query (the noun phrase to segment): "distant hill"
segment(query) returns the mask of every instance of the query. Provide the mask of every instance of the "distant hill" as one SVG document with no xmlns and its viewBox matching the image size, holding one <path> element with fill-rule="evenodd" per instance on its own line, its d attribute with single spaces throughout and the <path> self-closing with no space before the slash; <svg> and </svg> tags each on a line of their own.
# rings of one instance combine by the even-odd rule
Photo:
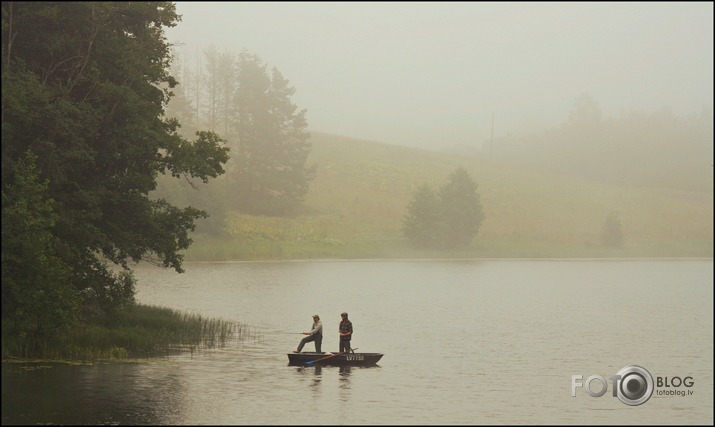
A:
<svg viewBox="0 0 715 427">
<path fill-rule="evenodd" d="M 545 172 L 471 156 L 447 154 L 313 132 L 310 139 L 313 147 L 309 162 L 317 166 L 317 173 L 304 203 L 304 210 L 296 218 L 267 218 L 227 213 L 228 235 L 220 238 L 199 234 L 194 237 L 195 243 L 187 253 L 187 259 L 222 259 L 440 257 L 712 257 L 713 237 L 713 192 L 625 186 Z M 400 231 L 408 203 L 417 187 L 425 182 L 436 190 L 456 167 L 465 167 L 477 184 L 486 217 L 472 246 L 467 250 L 445 253 L 428 253 L 411 249 Z M 624 247 L 616 249 L 607 248 L 600 244 L 601 229 L 607 216 L 616 211 L 623 225 Z"/>
<path fill-rule="evenodd" d="M 489 144 L 488 153 L 482 153 L 462 147 L 456 151 L 464 155 L 488 156 L 492 160 L 549 173 L 553 173 L 617 185 L 692 190 L 713 193 L 713 125 L 712 114 L 704 110 L 700 115 L 684 118 L 676 116 L 667 108 L 650 112 L 633 112 L 613 118 L 601 118 L 599 114 L 590 120 L 584 112 L 561 125 L 544 131 L 525 135 L 510 135 L 498 139 Z"/>
</svg>

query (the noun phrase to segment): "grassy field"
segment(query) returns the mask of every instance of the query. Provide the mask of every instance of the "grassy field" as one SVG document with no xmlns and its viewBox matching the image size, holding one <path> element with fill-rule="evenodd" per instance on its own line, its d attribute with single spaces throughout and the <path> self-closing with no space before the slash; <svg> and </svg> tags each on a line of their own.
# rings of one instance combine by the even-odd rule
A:
<svg viewBox="0 0 715 427">
<path fill-rule="evenodd" d="M 221 237 L 193 234 L 194 243 L 185 255 L 187 260 L 236 260 L 326 258 L 390 258 L 619 257 L 713 257 L 713 194 L 709 193 L 653 188 L 624 187 L 554 175 L 492 162 L 487 158 L 462 157 L 335 136 L 315 133 L 311 137 L 313 148 L 309 162 L 317 165 L 317 175 L 306 198 L 302 215 L 292 218 L 257 217 L 230 213 L 226 219 L 227 233 Z M 477 184 L 486 218 L 471 247 L 459 251 L 429 252 L 412 249 L 402 235 L 402 221 L 414 190 L 425 182 L 435 190 L 445 183 L 449 174 L 458 167 L 465 167 Z M 601 229 L 608 214 L 617 210 L 623 227 L 624 245 L 620 248 L 608 248 L 600 244 Z"/>
</svg>

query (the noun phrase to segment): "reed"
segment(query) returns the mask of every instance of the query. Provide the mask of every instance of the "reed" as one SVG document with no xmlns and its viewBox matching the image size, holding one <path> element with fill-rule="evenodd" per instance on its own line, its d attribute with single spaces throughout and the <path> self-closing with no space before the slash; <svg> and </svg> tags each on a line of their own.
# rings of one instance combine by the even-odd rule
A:
<svg viewBox="0 0 715 427">
<path fill-rule="evenodd" d="M 140 357 L 160 356 L 183 351 L 199 351 L 226 347 L 239 344 L 247 340 L 260 340 L 261 336 L 245 324 L 183 312 L 159 306 L 137 304 L 126 308 L 110 318 L 100 322 L 82 324 L 52 338 L 36 341 L 7 340 L 3 332 L 3 359 L 10 358 L 69 360 L 80 360 L 84 361 L 102 359 L 119 360 Z"/>
</svg>

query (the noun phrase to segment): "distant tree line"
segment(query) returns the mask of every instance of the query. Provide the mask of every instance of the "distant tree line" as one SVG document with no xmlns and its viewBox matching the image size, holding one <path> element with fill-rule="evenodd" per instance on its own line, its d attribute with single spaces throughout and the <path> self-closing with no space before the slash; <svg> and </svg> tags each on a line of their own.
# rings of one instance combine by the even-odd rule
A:
<svg viewBox="0 0 715 427">
<path fill-rule="evenodd" d="M 414 193 L 408 205 L 408 211 L 403 221 L 403 234 L 415 247 L 429 249 L 445 249 L 464 248 L 470 245 L 477 234 L 484 218 L 480 197 L 477 191 L 477 185 L 465 169 L 460 167 L 451 173 L 446 184 L 442 185 L 436 193 L 426 184 L 421 185 Z"/>
<path fill-rule="evenodd" d="M 597 101 L 589 94 L 583 94 L 575 99 L 567 120 L 563 124 L 541 132 L 521 136 L 512 135 L 495 140 L 490 149 L 494 160 L 515 164 L 566 176 L 574 176 L 619 185 L 667 188 L 711 192 L 713 188 L 713 113 L 705 108 L 698 114 L 679 118 L 668 107 L 649 112 L 629 111 L 618 117 L 604 117 Z"/>
</svg>

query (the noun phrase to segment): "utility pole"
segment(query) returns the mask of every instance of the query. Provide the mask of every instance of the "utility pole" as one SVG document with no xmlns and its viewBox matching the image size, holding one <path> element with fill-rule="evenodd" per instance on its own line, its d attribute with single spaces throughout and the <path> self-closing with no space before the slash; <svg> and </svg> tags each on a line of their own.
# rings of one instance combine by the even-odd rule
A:
<svg viewBox="0 0 715 427">
<path fill-rule="evenodd" d="M 492 112 L 491 130 L 490 147 L 490 157 L 494 156 L 493 155 L 493 138 L 494 120 L 494 112 Z"/>
</svg>

